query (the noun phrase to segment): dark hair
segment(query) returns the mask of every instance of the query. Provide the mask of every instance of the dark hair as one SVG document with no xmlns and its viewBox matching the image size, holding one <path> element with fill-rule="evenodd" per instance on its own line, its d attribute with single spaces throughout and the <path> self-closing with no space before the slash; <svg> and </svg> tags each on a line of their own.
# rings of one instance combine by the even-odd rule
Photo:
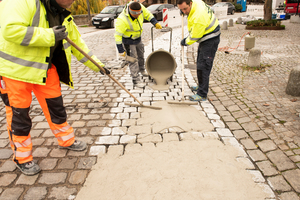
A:
<svg viewBox="0 0 300 200">
<path fill-rule="evenodd" d="M 133 10 L 140 10 L 141 8 L 141 7 L 140 3 L 136 2 L 132 2 L 129 7 Z"/>
<path fill-rule="evenodd" d="M 193 1 L 191 0 L 177 0 L 177 4 L 179 5 L 185 2 L 187 5 L 191 5 L 189 4 Z"/>
</svg>

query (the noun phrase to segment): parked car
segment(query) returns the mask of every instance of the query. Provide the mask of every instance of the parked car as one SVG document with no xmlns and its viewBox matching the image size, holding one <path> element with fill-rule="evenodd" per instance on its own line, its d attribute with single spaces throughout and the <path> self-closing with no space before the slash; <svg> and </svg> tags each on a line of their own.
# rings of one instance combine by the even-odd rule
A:
<svg viewBox="0 0 300 200">
<path fill-rule="evenodd" d="M 163 9 L 166 8 L 170 10 L 176 9 L 176 7 L 172 4 L 153 4 L 146 8 L 153 14 L 153 15 L 158 21 L 162 21 L 163 19 Z"/>
<path fill-rule="evenodd" d="M 217 7 L 223 7 L 227 6 L 227 10 L 228 8 L 227 12 L 228 14 L 232 14 L 232 16 L 235 12 L 235 7 L 232 3 L 228 2 L 221 2 L 217 3 L 212 6 L 211 7 L 211 8 L 214 13 L 214 8 Z"/>
<path fill-rule="evenodd" d="M 99 14 L 92 18 L 92 24 L 97 28 L 99 28 L 101 26 L 107 27 L 114 28 L 114 21 L 122 11 L 123 10 L 125 6 L 123 5 L 119 5 L 115 6 L 108 6 L 103 9 Z"/>
</svg>

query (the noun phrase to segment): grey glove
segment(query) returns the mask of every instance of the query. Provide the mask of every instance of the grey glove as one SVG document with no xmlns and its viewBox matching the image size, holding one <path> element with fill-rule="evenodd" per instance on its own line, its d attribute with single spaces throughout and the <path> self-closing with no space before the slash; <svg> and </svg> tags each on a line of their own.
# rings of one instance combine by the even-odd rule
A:
<svg viewBox="0 0 300 200">
<path fill-rule="evenodd" d="M 54 26 L 53 29 L 55 36 L 55 41 L 59 41 L 66 38 L 68 34 L 69 33 L 65 32 L 66 30 L 65 26 L 60 25 L 58 26 Z"/>
</svg>

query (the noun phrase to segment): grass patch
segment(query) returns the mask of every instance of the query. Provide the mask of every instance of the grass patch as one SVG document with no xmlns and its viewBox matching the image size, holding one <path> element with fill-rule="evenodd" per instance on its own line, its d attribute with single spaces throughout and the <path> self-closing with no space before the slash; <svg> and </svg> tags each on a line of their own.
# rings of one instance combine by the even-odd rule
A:
<svg viewBox="0 0 300 200">
<path fill-rule="evenodd" d="M 258 73 L 264 72 L 267 70 L 265 69 L 272 66 L 269 64 L 260 64 L 260 66 L 258 67 L 251 67 L 247 65 L 245 65 L 239 66 L 244 70 L 256 72 L 260 72 Z"/>
</svg>

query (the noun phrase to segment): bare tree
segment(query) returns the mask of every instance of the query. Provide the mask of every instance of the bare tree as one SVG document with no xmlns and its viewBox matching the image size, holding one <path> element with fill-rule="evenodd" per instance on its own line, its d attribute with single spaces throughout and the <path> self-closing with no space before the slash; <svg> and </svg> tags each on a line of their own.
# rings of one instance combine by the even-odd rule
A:
<svg viewBox="0 0 300 200">
<path fill-rule="evenodd" d="M 272 0 L 265 0 L 264 7 L 264 20 L 271 20 L 272 18 Z"/>
</svg>

